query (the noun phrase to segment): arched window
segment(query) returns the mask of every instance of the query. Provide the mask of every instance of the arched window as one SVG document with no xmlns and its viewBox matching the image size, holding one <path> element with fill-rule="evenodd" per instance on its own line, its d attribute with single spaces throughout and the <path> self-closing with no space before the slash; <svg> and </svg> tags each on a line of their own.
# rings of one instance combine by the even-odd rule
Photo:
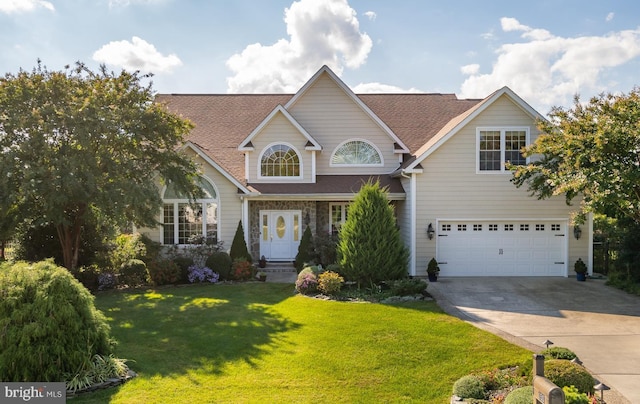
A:
<svg viewBox="0 0 640 404">
<path fill-rule="evenodd" d="M 343 143 L 336 148 L 331 158 L 331 166 L 350 165 L 377 165 L 379 166 L 383 164 L 381 155 L 378 149 L 370 143 L 363 140 L 350 140 Z"/>
<path fill-rule="evenodd" d="M 162 241 L 164 245 L 201 243 L 203 240 L 208 243 L 217 243 L 218 229 L 218 196 L 212 183 L 200 177 L 197 181 L 204 193 L 204 197 L 191 203 L 186 196 L 178 192 L 172 184 L 167 185 L 163 197 L 163 230 Z"/>
<path fill-rule="evenodd" d="M 285 144 L 276 144 L 267 148 L 263 153 L 261 159 L 260 172 L 260 176 L 265 177 L 298 177 L 301 175 L 300 164 L 300 158 L 295 149 Z"/>
</svg>

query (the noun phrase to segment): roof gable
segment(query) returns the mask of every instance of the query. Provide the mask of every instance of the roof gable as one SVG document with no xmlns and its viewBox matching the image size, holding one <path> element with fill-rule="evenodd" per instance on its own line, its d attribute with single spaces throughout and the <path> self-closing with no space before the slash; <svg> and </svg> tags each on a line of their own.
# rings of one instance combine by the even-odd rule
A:
<svg viewBox="0 0 640 404">
<path fill-rule="evenodd" d="M 410 150 L 405 144 L 384 121 L 373 112 L 333 71 L 329 67 L 325 65 L 317 71 L 294 96 L 285 104 L 284 108 L 290 110 L 299 100 L 303 98 L 318 80 L 324 75 L 328 76 L 347 97 L 352 101 L 368 116 L 373 120 L 378 127 L 384 132 L 398 145 L 397 150 L 408 154 Z"/>
<path fill-rule="evenodd" d="M 252 142 L 255 137 L 259 135 L 262 131 L 277 115 L 281 114 L 307 141 L 307 145 L 304 149 L 317 151 L 322 150 L 321 145 L 300 125 L 282 105 L 278 105 L 238 146 L 238 150 L 243 151 L 249 151 L 253 150 L 253 146 Z"/>
<path fill-rule="evenodd" d="M 510 89 L 505 86 L 493 93 L 471 108 L 452 119 L 445 125 L 415 153 L 415 158 L 407 163 L 404 171 L 421 170 L 420 164 L 425 159 L 470 122 L 498 100 L 500 97 L 505 96 L 509 98 L 521 109 L 534 120 L 546 119 L 527 103 Z"/>
</svg>

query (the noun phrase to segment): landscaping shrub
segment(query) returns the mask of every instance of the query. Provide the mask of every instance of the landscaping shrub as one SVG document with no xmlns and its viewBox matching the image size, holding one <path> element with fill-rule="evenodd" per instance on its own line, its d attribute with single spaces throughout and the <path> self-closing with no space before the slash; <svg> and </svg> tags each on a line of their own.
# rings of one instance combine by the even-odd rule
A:
<svg viewBox="0 0 640 404">
<path fill-rule="evenodd" d="M 111 265 L 115 268 L 120 268 L 132 259 L 143 260 L 147 254 L 146 244 L 144 243 L 140 234 L 127 234 L 123 233 L 118 235 L 115 239 L 115 246 L 111 253 Z"/>
<path fill-rule="evenodd" d="M 243 228 L 242 221 L 239 221 L 229 254 L 233 262 L 237 259 L 243 258 L 250 263 L 254 260 L 248 250 L 244 237 L 244 232 Z"/>
<path fill-rule="evenodd" d="M 415 278 L 411 279 L 407 278 L 407 279 L 396 280 L 388 282 L 391 293 L 395 296 L 410 296 L 420 294 L 425 291 L 427 287 L 426 283 L 420 279 Z"/>
<path fill-rule="evenodd" d="M 150 262 L 147 266 L 148 275 L 151 281 L 154 285 L 176 284 L 180 279 L 181 275 L 181 271 L 174 261 L 169 259 L 159 259 Z"/>
<path fill-rule="evenodd" d="M 318 281 L 316 275 L 311 267 L 305 267 L 298 275 L 295 283 L 295 287 L 296 291 L 302 294 L 306 295 L 316 293 L 318 289 Z"/>
<path fill-rule="evenodd" d="M 191 257 L 178 255 L 172 258 L 172 259 L 180 269 L 181 275 L 179 281 L 186 284 L 189 280 L 188 278 L 189 274 L 189 268 L 194 265 L 194 259 Z"/>
<path fill-rule="evenodd" d="M 584 393 L 580 393 L 575 386 L 566 386 L 562 388 L 565 394 L 565 404 L 590 404 L 589 397 Z"/>
<path fill-rule="evenodd" d="M 316 262 L 317 262 L 325 267 L 335 264 L 337 260 L 337 250 L 336 252 L 338 238 L 336 234 L 332 234 L 321 232 L 315 235 L 313 239 L 314 248 L 316 256 Z"/>
<path fill-rule="evenodd" d="M 297 254 L 295 258 L 294 265 L 298 273 L 302 270 L 305 265 L 314 263 L 315 258 L 315 254 L 312 235 L 311 231 L 309 226 L 307 226 L 304 231 L 299 245 Z"/>
<path fill-rule="evenodd" d="M 126 363 L 127 359 L 119 359 L 112 356 L 94 355 L 90 361 L 86 361 L 82 368 L 78 372 L 74 374 L 69 373 L 65 374 L 66 386 L 68 391 L 76 392 L 91 386 L 92 384 L 104 382 L 111 378 L 120 378 L 126 376 L 129 369 Z"/>
<path fill-rule="evenodd" d="M 541 354 L 545 356 L 545 358 L 559 359 L 570 360 L 576 358 L 576 354 L 567 348 L 561 347 L 554 347 L 543 350 Z"/>
<path fill-rule="evenodd" d="M 188 281 L 192 283 L 203 283 L 201 282 L 217 283 L 219 280 L 219 275 L 211 269 L 207 267 L 200 267 L 193 265 L 188 268 Z"/>
<path fill-rule="evenodd" d="M 8 382 L 47 381 L 59 381 L 63 379 L 63 374 L 76 372 L 86 361 L 96 354 L 108 355 L 111 350 L 110 329 L 103 314 L 94 307 L 94 298 L 89 291 L 64 268 L 56 266 L 51 260 L 34 263 L 19 262 L 12 264 L 7 262 L 0 264 L 0 331 L 0 380 Z"/>
<path fill-rule="evenodd" d="M 117 278 L 114 273 L 109 271 L 102 272 L 98 276 L 98 290 L 102 291 L 114 288 L 117 286 Z"/>
<path fill-rule="evenodd" d="M 121 265 L 120 270 L 120 278 L 119 280 L 121 284 L 125 284 L 131 287 L 138 286 L 147 283 L 147 276 L 148 278 L 147 267 L 143 260 L 137 259 L 131 259 Z"/>
<path fill-rule="evenodd" d="M 99 280 L 100 270 L 97 265 L 93 264 L 88 266 L 83 266 L 72 272 L 75 278 L 79 280 L 88 290 L 94 291 L 99 289 Z"/>
<path fill-rule="evenodd" d="M 533 395 L 533 386 L 525 386 L 516 389 L 510 392 L 505 399 L 504 404 L 531 404 Z"/>
<path fill-rule="evenodd" d="M 238 258 L 233 261 L 232 266 L 232 279 L 238 281 L 246 281 L 253 277 L 253 267 L 250 261 L 243 258 Z"/>
<path fill-rule="evenodd" d="M 561 388 L 567 386 L 575 386 L 580 392 L 590 394 L 594 392 L 594 379 L 585 368 L 581 366 L 566 360 L 553 359 L 551 360 L 545 361 L 545 376 L 552 382 Z"/>
<path fill-rule="evenodd" d="M 376 285 L 383 281 L 406 278 L 407 274 L 408 251 L 401 238 L 394 214 L 394 209 L 389 203 L 386 191 L 380 188 L 379 183 L 368 183 L 363 185 L 350 206 L 348 217 L 340 230 L 337 251 L 341 274 L 347 281 L 354 281 L 359 285 Z"/>
<path fill-rule="evenodd" d="M 318 285 L 317 286 L 320 291 L 328 295 L 332 295 L 339 292 L 344 282 L 344 278 L 337 273 L 331 271 L 327 271 L 319 274 L 317 281 Z"/>
<path fill-rule="evenodd" d="M 454 384 L 453 389 L 453 394 L 459 397 L 467 399 L 467 398 L 478 399 L 486 399 L 486 394 L 485 385 L 479 377 L 475 375 L 466 375 L 457 380 Z"/>
<path fill-rule="evenodd" d="M 212 253 L 207 259 L 205 265 L 210 268 L 215 272 L 219 274 L 221 280 L 229 280 L 231 277 L 231 270 L 232 262 L 231 258 L 229 254 L 223 251 L 218 251 Z"/>
</svg>

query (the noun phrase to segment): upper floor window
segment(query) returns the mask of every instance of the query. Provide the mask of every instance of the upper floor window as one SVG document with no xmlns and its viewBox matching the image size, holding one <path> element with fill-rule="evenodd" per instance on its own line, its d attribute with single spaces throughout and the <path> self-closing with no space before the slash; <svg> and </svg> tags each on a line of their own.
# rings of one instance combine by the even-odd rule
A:
<svg viewBox="0 0 640 404">
<path fill-rule="evenodd" d="M 333 166 L 340 165 L 354 165 L 381 166 L 383 163 L 381 154 L 377 148 L 370 143 L 363 140 L 350 140 L 343 143 L 336 148 L 331 158 L 330 164 Z"/>
<path fill-rule="evenodd" d="M 505 166 L 507 162 L 517 165 L 523 165 L 527 162 L 522 153 L 522 148 L 526 146 L 529 142 L 529 128 L 477 128 L 477 168 L 478 172 L 507 172 Z"/>
<path fill-rule="evenodd" d="M 265 177 L 301 177 L 300 157 L 295 149 L 285 144 L 276 144 L 267 148 L 262 154 L 260 168 L 260 176 Z"/>
<path fill-rule="evenodd" d="M 188 197 L 180 193 L 169 183 L 163 195 L 162 230 L 162 243 L 166 245 L 181 244 L 197 244 L 203 241 L 210 243 L 217 243 L 218 229 L 218 201 L 217 194 L 212 184 L 203 178 L 199 178 L 198 182 L 204 193 L 203 198 L 193 201 L 189 201 Z"/>
</svg>

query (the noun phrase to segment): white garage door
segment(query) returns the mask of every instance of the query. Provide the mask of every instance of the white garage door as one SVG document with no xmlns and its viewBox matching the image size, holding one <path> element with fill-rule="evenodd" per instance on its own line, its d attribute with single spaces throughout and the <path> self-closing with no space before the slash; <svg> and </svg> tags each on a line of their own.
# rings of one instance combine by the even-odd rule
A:
<svg viewBox="0 0 640 404">
<path fill-rule="evenodd" d="M 441 221 L 438 223 L 437 244 L 437 258 L 441 271 L 440 276 L 566 276 L 565 251 L 567 222 L 555 221 Z"/>
</svg>

